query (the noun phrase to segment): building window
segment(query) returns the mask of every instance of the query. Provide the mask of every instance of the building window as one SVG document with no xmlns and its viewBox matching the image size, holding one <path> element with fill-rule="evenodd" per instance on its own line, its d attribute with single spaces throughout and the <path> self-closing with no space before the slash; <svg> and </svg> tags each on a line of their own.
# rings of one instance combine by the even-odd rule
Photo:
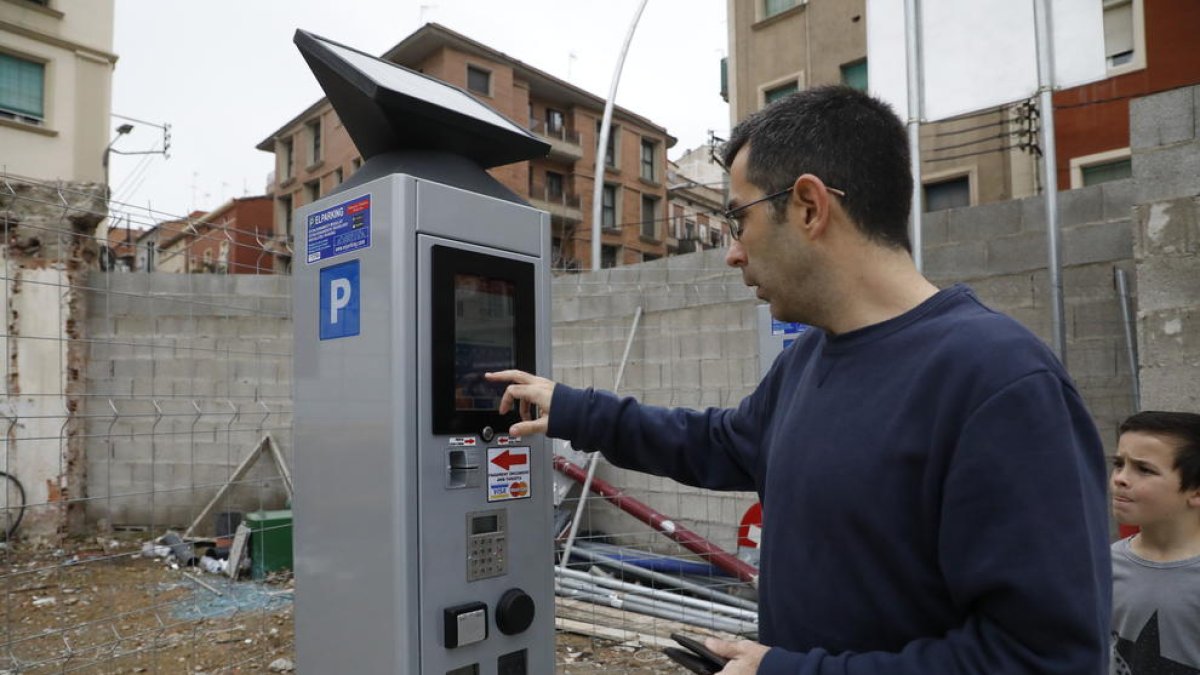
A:
<svg viewBox="0 0 1200 675">
<path fill-rule="evenodd" d="M 769 104 L 799 91 L 799 85 L 797 81 L 793 81 L 768 89 L 764 90 L 764 104 Z"/>
<path fill-rule="evenodd" d="M 0 116 L 29 124 L 42 125 L 45 119 L 44 101 L 45 69 L 44 64 L 16 57 L 9 54 L 0 53 Z"/>
<path fill-rule="evenodd" d="M 333 173 L 333 184 L 335 187 L 342 184 L 344 181 L 344 175 L 342 167 L 337 167 Z"/>
<path fill-rule="evenodd" d="M 310 165 L 318 163 L 322 158 L 322 126 L 321 121 L 319 118 L 306 124 L 310 140 Z"/>
<path fill-rule="evenodd" d="M 354 157 L 351 162 L 352 168 L 353 171 L 357 171 L 362 165 L 362 159 L 359 157 Z"/>
<path fill-rule="evenodd" d="M 546 171 L 546 190 L 548 199 L 559 200 L 563 197 L 564 175 L 556 172 Z"/>
<path fill-rule="evenodd" d="M 478 67 L 469 65 L 467 67 L 467 85 L 468 89 L 481 94 L 490 96 L 491 92 L 491 72 Z"/>
<path fill-rule="evenodd" d="M 954 179 L 924 184 L 923 188 L 924 192 L 925 212 L 931 212 L 948 209 L 970 206 L 970 182 L 968 176 L 962 176 Z"/>
<path fill-rule="evenodd" d="M 548 108 L 546 112 L 547 128 L 548 133 L 558 133 L 562 131 L 564 126 L 564 116 L 562 112 L 558 110 Z"/>
<path fill-rule="evenodd" d="M 1129 147 L 1083 156 L 1070 159 L 1071 184 L 1070 188 L 1075 189 L 1097 184 L 1130 178 L 1132 177 L 1132 165 Z"/>
<path fill-rule="evenodd" d="M 602 197 L 601 224 L 603 228 L 614 228 L 617 226 L 616 213 L 617 186 L 605 184 L 602 189 Z"/>
<path fill-rule="evenodd" d="M 320 196 L 320 186 L 319 181 L 312 181 L 305 184 L 305 203 L 311 203 L 317 201 Z"/>
<path fill-rule="evenodd" d="M 283 182 L 294 177 L 294 147 L 291 138 L 281 142 L 281 167 L 280 171 Z"/>
<path fill-rule="evenodd" d="M 643 139 L 641 142 L 641 177 L 652 182 L 657 180 L 656 164 L 657 144 L 653 140 Z"/>
<path fill-rule="evenodd" d="M 601 245 L 601 268 L 611 268 L 617 266 L 617 257 L 619 249 L 617 246 L 605 245 Z"/>
<path fill-rule="evenodd" d="M 767 18 L 783 12 L 795 6 L 797 0 L 763 0 L 763 19 Z"/>
<path fill-rule="evenodd" d="M 1130 64 L 1134 61 L 1136 47 L 1134 22 L 1134 0 L 1103 0 L 1103 21 L 1107 64 L 1110 69 Z"/>
<path fill-rule="evenodd" d="M 1127 159 L 1089 166 L 1081 168 L 1083 186 L 1087 186 L 1124 179 L 1133 177 L 1131 159 Z"/>
<path fill-rule="evenodd" d="M 840 67 L 842 84 L 860 91 L 866 92 L 868 89 L 868 69 L 866 59 L 862 59 L 855 62 L 845 64 Z"/>
<path fill-rule="evenodd" d="M 642 236 L 651 239 L 658 239 L 657 229 L 658 221 L 657 213 L 658 209 L 658 199 L 644 194 L 641 199 L 642 215 L 641 232 Z"/>
<path fill-rule="evenodd" d="M 291 194 L 278 198 L 278 205 L 277 214 L 280 219 L 279 225 L 276 231 L 284 233 L 289 239 L 292 234 L 292 224 L 293 206 Z"/>
<path fill-rule="evenodd" d="M 605 163 L 608 168 L 617 168 L 617 160 L 616 151 L 619 146 L 616 141 L 620 132 L 620 127 L 615 124 L 611 124 L 609 137 L 607 142 L 607 146 Z M 596 126 L 597 148 L 601 134 L 602 120 L 598 120 Z"/>
</svg>

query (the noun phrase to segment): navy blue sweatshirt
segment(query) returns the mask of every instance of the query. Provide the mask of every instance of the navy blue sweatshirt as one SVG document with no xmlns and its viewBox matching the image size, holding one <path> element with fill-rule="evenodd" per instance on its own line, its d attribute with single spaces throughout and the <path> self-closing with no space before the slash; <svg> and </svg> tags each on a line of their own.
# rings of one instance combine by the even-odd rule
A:
<svg viewBox="0 0 1200 675">
<path fill-rule="evenodd" d="M 686 410 L 651 407 L 604 392 L 555 386 L 548 434 L 603 453 L 611 463 L 713 490 L 756 490 L 763 504 L 764 523 L 760 556 L 760 641 L 771 647 L 758 673 L 820 675 L 1020 675 L 1097 675 L 1106 671 L 1111 598 L 1105 459 L 1095 425 L 1064 369 L 1043 343 L 1016 322 L 983 306 L 966 286 L 945 289 L 905 315 L 836 337 L 814 329 L 783 352 L 758 388 L 735 409 Z"/>
</svg>

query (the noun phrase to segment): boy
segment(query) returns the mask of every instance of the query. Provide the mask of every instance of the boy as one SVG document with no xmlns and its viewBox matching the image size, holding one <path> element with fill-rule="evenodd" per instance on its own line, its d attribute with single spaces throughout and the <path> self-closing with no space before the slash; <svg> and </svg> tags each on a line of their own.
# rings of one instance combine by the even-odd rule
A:
<svg viewBox="0 0 1200 675">
<path fill-rule="evenodd" d="M 1112 544 L 1114 590 L 1113 601 L 1113 674 L 1147 675 L 1157 673 L 1200 674 L 1200 414 L 1148 411 L 1132 415 L 1122 423 L 1111 481 L 1113 513 L 1120 524 L 1138 526 L 1141 532 Z"/>
</svg>

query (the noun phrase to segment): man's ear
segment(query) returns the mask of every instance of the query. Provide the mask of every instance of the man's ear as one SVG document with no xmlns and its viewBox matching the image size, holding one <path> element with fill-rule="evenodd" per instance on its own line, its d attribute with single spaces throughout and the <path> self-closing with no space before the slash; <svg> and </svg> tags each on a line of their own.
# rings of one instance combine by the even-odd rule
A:
<svg viewBox="0 0 1200 675">
<path fill-rule="evenodd" d="M 795 182 L 790 200 L 789 207 L 801 210 L 803 227 L 810 238 L 817 238 L 824 234 L 828 226 L 831 206 L 828 194 L 822 181 L 812 174 L 802 174 Z"/>
<path fill-rule="evenodd" d="M 1200 488 L 1194 488 L 1189 490 L 1184 490 L 1187 494 L 1187 505 L 1191 508 L 1200 510 Z"/>
</svg>

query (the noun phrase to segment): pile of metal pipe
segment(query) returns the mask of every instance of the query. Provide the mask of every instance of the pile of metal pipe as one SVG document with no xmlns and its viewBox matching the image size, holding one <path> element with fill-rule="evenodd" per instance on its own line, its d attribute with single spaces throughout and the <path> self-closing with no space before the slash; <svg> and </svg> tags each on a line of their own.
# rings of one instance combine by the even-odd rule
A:
<svg viewBox="0 0 1200 675">
<path fill-rule="evenodd" d="M 639 578 L 658 585 L 658 588 L 628 582 L 602 575 L 570 569 L 564 565 L 556 568 L 556 594 L 563 596 L 655 617 L 740 635 L 753 635 L 757 633 L 757 606 L 754 602 L 725 593 L 694 582 L 645 569 L 607 556 L 580 541 L 572 552 L 572 556 L 581 558 L 595 565 L 613 568 L 625 575 Z"/>
</svg>

